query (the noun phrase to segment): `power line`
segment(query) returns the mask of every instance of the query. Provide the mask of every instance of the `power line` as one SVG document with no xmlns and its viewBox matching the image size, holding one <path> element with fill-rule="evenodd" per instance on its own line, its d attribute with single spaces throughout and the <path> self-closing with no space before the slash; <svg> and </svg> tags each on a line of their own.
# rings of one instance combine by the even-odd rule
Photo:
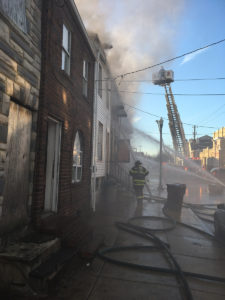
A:
<svg viewBox="0 0 225 300">
<path fill-rule="evenodd" d="M 159 132 L 145 132 L 149 134 L 159 135 Z M 193 133 L 185 133 L 185 136 L 190 135 L 188 136 L 193 136 Z M 171 135 L 171 133 L 164 132 L 161 134 L 166 135 Z M 199 133 L 201 134 L 197 133 L 196 136 L 198 136 L 205 135 L 203 134 Z M 209 133 L 212 134 L 214 133 Z"/>
<path fill-rule="evenodd" d="M 119 90 L 104 89 L 100 89 L 103 91 L 107 91 L 112 92 L 114 91 L 122 93 L 139 94 L 151 95 L 160 96 L 165 95 L 166 94 L 160 93 L 143 92 L 135 91 Z M 197 93 L 193 94 L 179 93 L 173 93 L 173 95 L 178 96 L 225 96 L 225 93 Z M 172 94 L 167 94 L 170 95 Z"/>
<path fill-rule="evenodd" d="M 221 110 L 221 108 L 225 106 L 225 104 L 222 104 L 222 105 L 218 107 L 215 111 L 212 112 L 206 117 L 201 121 L 198 123 L 203 123 L 207 122 L 208 123 L 211 118 L 212 120 L 212 115 L 214 118 L 214 116 L 217 112 Z"/>
<path fill-rule="evenodd" d="M 223 111 L 219 113 L 208 121 L 203 122 L 206 124 L 213 121 L 213 120 L 217 119 L 221 116 L 225 114 L 225 111 Z"/>
<path fill-rule="evenodd" d="M 217 78 L 196 78 L 180 79 L 174 79 L 174 82 L 178 82 L 193 81 L 210 81 L 221 80 L 225 80 L 225 78 L 221 77 Z M 134 83 L 149 82 L 153 82 L 153 80 L 151 79 L 145 79 L 141 80 L 141 79 L 139 80 L 124 80 L 120 82 L 123 83 Z M 102 80 L 95 80 L 98 81 L 107 81 L 111 79 L 104 79 Z M 112 78 L 111 80 L 113 80 Z"/>
<path fill-rule="evenodd" d="M 151 113 L 138 108 L 130 105 L 126 103 L 123 104 L 125 105 L 132 108 L 136 110 L 144 113 L 154 117 L 160 118 L 162 117 L 158 115 L 156 115 Z M 217 127 L 205 126 L 198 125 L 197 127 L 201 128 L 205 128 L 218 129 Z M 182 122 L 182 124 L 190 126 L 195 126 L 195 124 L 191 124 Z M 164 117 L 165 118 L 162 118 L 164 120 L 168 120 L 169 122 L 169 119 Z"/>
<path fill-rule="evenodd" d="M 134 74 L 139 72 L 144 71 L 169 62 L 180 58 L 185 56 L 196 52 L 216 45 L 225 41 L 225 39 L 222 39 L 222 40 L 215 42 L 199 48 L 175 57 L 153 65 L 140 69 L 133 71 L 118 75 L 115 77 L 114 78 L 115 81 L 117 78 L 122 78 L 128 75 Z"/>
<path fill-rule="evenodd" d="M 213 80 L 211 81 L 218 80 L 225 80 L 225 78 L 221 77 L 217 78 L 197 78 L 183 79 L 176 79 L 173 81 L 209 81 Z"/>
</svg>

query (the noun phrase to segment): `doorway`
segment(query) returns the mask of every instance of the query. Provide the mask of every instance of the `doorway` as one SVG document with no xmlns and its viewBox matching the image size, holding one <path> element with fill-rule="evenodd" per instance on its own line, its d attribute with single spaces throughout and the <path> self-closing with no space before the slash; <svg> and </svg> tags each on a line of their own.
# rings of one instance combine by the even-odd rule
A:
<svg viewBox="0 0 225 300">
<path fill-rule="evenodd" d="M 7 146 L 5 168 L 5 184 L 4 197 L 3 212 L 6 217 L 10 219 L 11 217 L 11 222 L 17 221 L 28 217 L 29 184 L 30 151 L 32 116 L 32 112 L 29 110 L 11 101 L 10 106 L 8 122 L 8 131 Z"/>
<path fill-rule="evenodd" d="M 61 134 L 62 124 L 58 121 L 48 117 L 48 129 L 47 150 L 47 154 L 46 173 L 46 177 L 45 200 L 45 211 L 57 212 L 58 202 L 58 192 L 59 170 L 60 160 L 61 138 Z"/>
</svg>

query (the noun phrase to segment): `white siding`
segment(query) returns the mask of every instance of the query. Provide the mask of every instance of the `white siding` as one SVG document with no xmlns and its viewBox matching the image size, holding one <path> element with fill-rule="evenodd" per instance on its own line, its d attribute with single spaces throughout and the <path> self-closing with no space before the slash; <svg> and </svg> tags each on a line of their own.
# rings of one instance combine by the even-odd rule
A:
<svg viewBox="0 0 225 300">
<path fill-rule="evenodd" d="M 95 152 L 96 154 L 96 177 L 101 177 L 106 175 L 106 146 L 106 132 L 110 132 L 110 111 L 107 107 L 107 99 L 108 95 L 107 86 L 108 85 L 107 81 L 104 81 L 104 78 L 107 78 L 108 76 L 106 69 L 103 64 L 101 64 L 102 68 L 103 79 L 102 86 L 102 98 L 100 97 L 98 93 L 97 94 L 97 114 L 96 112 L 97 117 L 96 120 L 97 124 L 95 124 L 96 128 L 98 128 L 98 122 L 101 122 L 103 125 L 103 157 L 102 161 L 98 161 L 97 154 L 97 148 Z M 97 136 L 98 132 L 96 132 L 96 136 L 93 138 L 97 140 Z"/>
</svg>

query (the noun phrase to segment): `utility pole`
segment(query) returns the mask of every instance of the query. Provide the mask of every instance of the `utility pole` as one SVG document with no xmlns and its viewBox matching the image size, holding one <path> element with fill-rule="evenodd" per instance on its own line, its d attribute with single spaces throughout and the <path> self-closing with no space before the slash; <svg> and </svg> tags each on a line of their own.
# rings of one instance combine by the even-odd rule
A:
<svg viewBox="0 0 225 300">
<path fill-rule="evenodd" d="M 161 116 L 160 120 L 158 120 L 156 121 L 158 125 L 160 133 L 160 161 L 159 176 L 159 184 L 158 189 L 160 193 L 163 189 L 162 184 L 162 136 L 163 120 Z"/>
<path fill-rule="evenodd" d="M 196 125 L 194 125 L 193 128 L 194 132 L 193 130 L 193 136 L 195 142 L 196 140 Z"/>
</svg>

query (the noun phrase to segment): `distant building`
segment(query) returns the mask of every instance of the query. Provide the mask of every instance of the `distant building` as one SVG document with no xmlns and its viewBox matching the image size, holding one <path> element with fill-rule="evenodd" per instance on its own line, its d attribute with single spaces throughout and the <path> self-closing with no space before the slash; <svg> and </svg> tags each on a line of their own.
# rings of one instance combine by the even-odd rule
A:
<svg viewBox="0 0 225 300">
<path fill-rule="evenodd" d="M 225 127 L 222 127 L 222 128 L 214 132 L 213 137 L 213 144 L 211 148 L 208 147 L 204 149 L 200 152 L 200 158 L 202 162 L 202 166 L 208 170 L 209 170 L 215 167 L 225 167 Z"/>
<path fill-rule="evenodd" d="M 206 135 L 194 140 L 195 139 L 191 139 L 188 141 L 189 153 L 189 157 L 192 158 L 199 158 L 199 155 L 202 150 L 208 147 L 208 148 L 212 148 L 213 144 L 213 138 L 207 135 Z"/>
</svg>

